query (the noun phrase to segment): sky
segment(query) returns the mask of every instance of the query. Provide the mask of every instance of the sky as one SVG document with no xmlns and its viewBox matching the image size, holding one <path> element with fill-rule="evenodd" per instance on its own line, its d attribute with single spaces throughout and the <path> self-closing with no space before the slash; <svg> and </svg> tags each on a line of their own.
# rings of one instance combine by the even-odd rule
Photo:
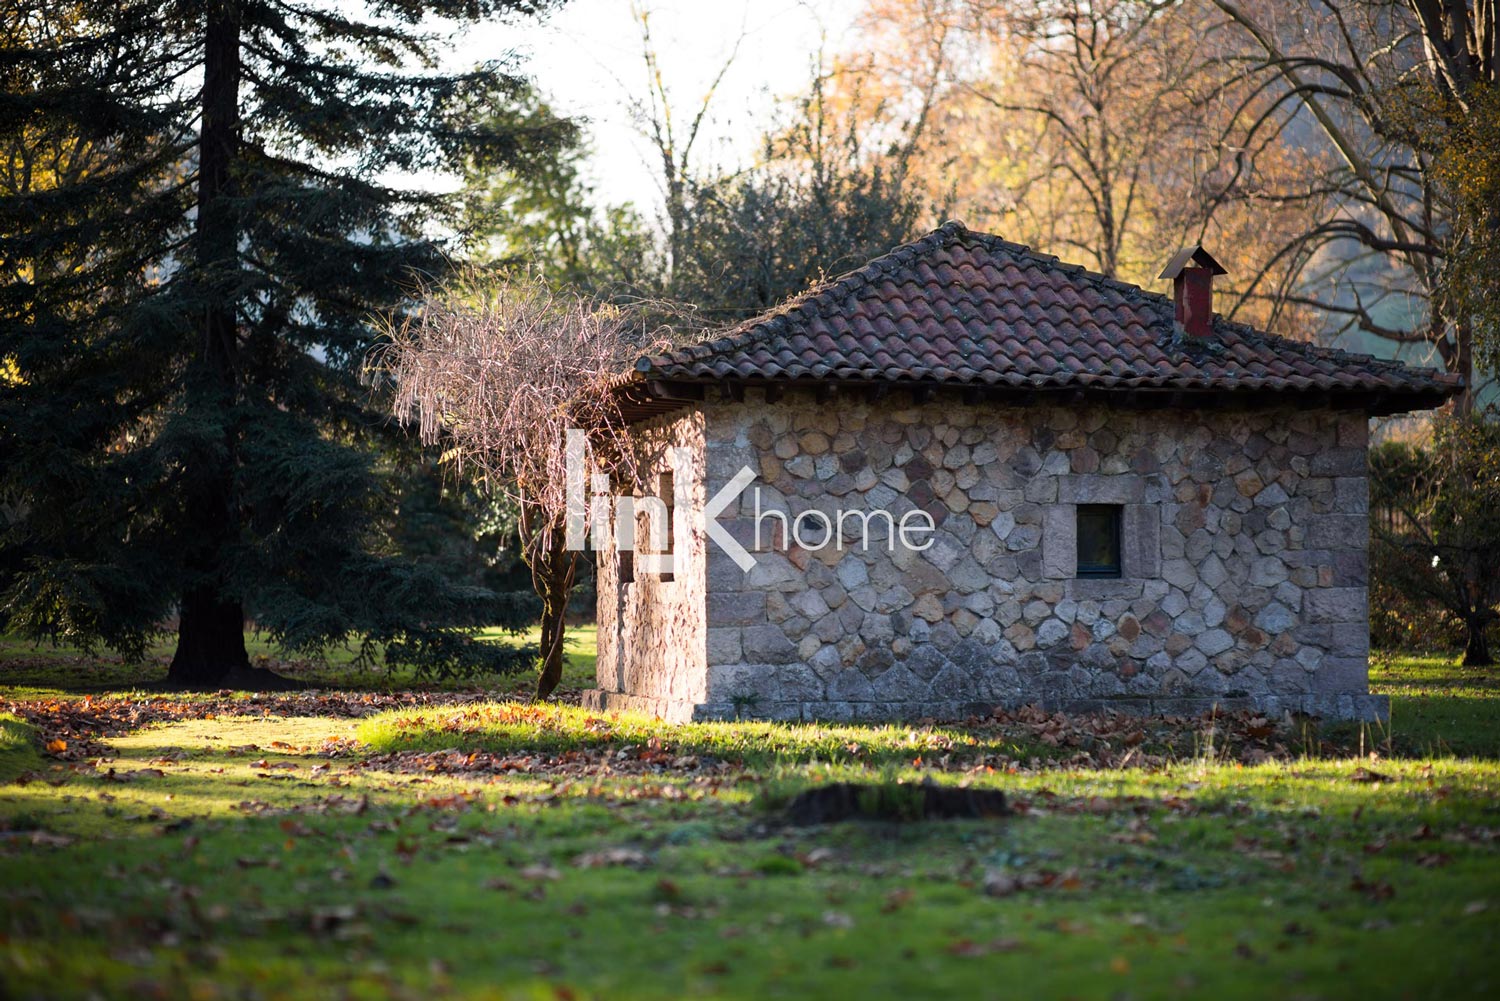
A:
<svg viewBox="0 0 1500 1001">
<path fill-rule="evenodd" d="M 739 44 L 738 52 L 719 89 L 693 155 L 699 164 L 734 166 L 754 157 L 761 132 L 779 100 L 805 92 L 822 37 L 833 52 L 851 39 L 853 21 L 864 2 L 856 0 L 636 0 L 650 11 L 650 25 L 664 79 L 681 117 L 695 112 L 712 80 Z M 533 79 L 560 112 L 584 119 L 593 151 L 590 178 L 604 203 L 633 202 L 650 214 L 661 204 L 647 144 L 631 119 L 630 101 L 643 99 L 648 91 L 640 31 L 629 0 L 572 0 L 543 23 L 491 24 L 469 31 L 456 50 L 455 61 L 466 65 L 514 50 L 524 57 L 522 71 Z"/>
</svg>

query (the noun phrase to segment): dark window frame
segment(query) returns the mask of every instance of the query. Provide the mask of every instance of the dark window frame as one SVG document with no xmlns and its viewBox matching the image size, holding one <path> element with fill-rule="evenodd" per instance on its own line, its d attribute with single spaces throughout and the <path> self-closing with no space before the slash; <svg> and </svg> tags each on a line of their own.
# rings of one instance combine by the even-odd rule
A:
<svg viewBox="0 0 1500 1001">
<path fill-rule="evenodd" d="M 1086 579 L 1119 579 L 1123 577 L 1122 542 L 1123 505 L 1113 504 L 1078 504 L 1075 510 L 1075 550 L 1079 557 L 1076 561 L 1075 577 Z M 1086 563 L 1080 558 L 1085 549 L 1085 532 L 1097 531 L 1102 521 L 1108 525 L 1106 531 L 1113 557 L 1112 561 L 1101 563 Z"/>
</svg>

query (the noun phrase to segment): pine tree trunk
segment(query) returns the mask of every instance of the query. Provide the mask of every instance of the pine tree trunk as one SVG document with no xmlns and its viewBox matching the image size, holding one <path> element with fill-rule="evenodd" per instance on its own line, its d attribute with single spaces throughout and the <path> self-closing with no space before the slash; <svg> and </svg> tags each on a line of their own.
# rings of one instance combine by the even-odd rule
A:
<svg viewBox="0 0 1500 1001">
<path fill-rule="evenodd" d="M 239 602 L 221 600 L 212 589 L 198 589 L 185 596 L 179 615 L 178 643 L 168 673 L 168 683 L 178 687 L 204 689 L 215 688 L 232 674 L 250 669 L 244 641 L 244 614 Z"/>
<path fill-rule="evenodd" d="M 1475 620 L 1466 620 L 1466 647 L 1462 665 L 1475 667 L 1492 666 L 1494 662 L 1489 649 L 1486 631 L 1486 622 Z"/>
<path fill-rule="evenodd" d="M 203 423 L 221 422 L 224 449 L 193 456 L 185 483 L 183 534 L 189 547 L 184 560 L 188 575 L 179 615 L 178 647 L 169 670 L 169 683 L 195 687 L 214 687 L 237 668 L 249 668 L 243 640 L 244 613 L 239 597 L 227 595 L 222 569 L 225 547 L 237 537 L 237 507 L 234 501 L 234 471 L 237 435 L 229 416 L 237 395 L 237 313 L 232 288 L 237 270 L 239 228 L 233 204 L 234 188 L 233 165 L 239 151 L 240 13 L 236 0 L 214 0 L 208 6 L 205 38 L 195 246 L 197 281 L 203 300 L 198 350 L 186 378 L 186 409 Z"/>
</svg>

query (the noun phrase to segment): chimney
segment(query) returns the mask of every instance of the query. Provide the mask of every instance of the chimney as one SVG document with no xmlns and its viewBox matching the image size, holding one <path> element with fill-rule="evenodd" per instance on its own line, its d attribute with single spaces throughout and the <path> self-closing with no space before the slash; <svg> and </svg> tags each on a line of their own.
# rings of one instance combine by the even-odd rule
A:
<svg viewBox="0 0 1500 1001">
<path fill-rule="evenodd" d="M 1189 337 L 1206 337 L 1211 334 L 1213 314 L 1212 289 L 1214 275 L 1226 274 L 1225 269 L 1199 245 L 1181 249 L 1169 262 L 1158 278 L 1173 279 L 1175 318 Z"/>
</svg>

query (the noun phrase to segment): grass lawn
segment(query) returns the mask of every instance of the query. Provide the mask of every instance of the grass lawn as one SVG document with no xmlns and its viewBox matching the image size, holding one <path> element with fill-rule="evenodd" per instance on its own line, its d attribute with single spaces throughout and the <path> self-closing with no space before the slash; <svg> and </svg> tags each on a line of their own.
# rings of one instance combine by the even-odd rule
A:
<svg viewBox="0 0 1500 1001">
<path fill-rule="evenodd" d="M 1500 666 L 1483 669 L 1462 668 L 1455 659 L 1432 656 L 1378 657 L 1371 671 L 1377 690 L 1390 695 L 1393 707 L 1390 734 L 1395 749 L 1413 755 L 1500 756 Z"/>
<path fill-rule="evenodd" d="M 1376 686 L 1394 697 L 1390 731 L 1335 726 L 1313 734 L 1246 717 L 1217 722 L 1070 719 L 1023 712 L 963 725 L 864 727 L 698 724 L 680 727 L 463 692 L 328 692 L 208 698 L 77 695 L 79 664 L 51 676 L 33 662 L 0 700 L 0 974 L 0 997 L 381 998 L 952 997 L 1490 998 L 1500 984 L 1500 679 L 1425 658 L 1394 658 L 1379 665 Z M 896 786 L 931 781 L 1005 790 L 1014 809 L 1005 819 L 788 827 L 781 808 L 795 792 L 845 778 Z M 0 684 L 14 677 L 0 654 Z"/>
</svg>

